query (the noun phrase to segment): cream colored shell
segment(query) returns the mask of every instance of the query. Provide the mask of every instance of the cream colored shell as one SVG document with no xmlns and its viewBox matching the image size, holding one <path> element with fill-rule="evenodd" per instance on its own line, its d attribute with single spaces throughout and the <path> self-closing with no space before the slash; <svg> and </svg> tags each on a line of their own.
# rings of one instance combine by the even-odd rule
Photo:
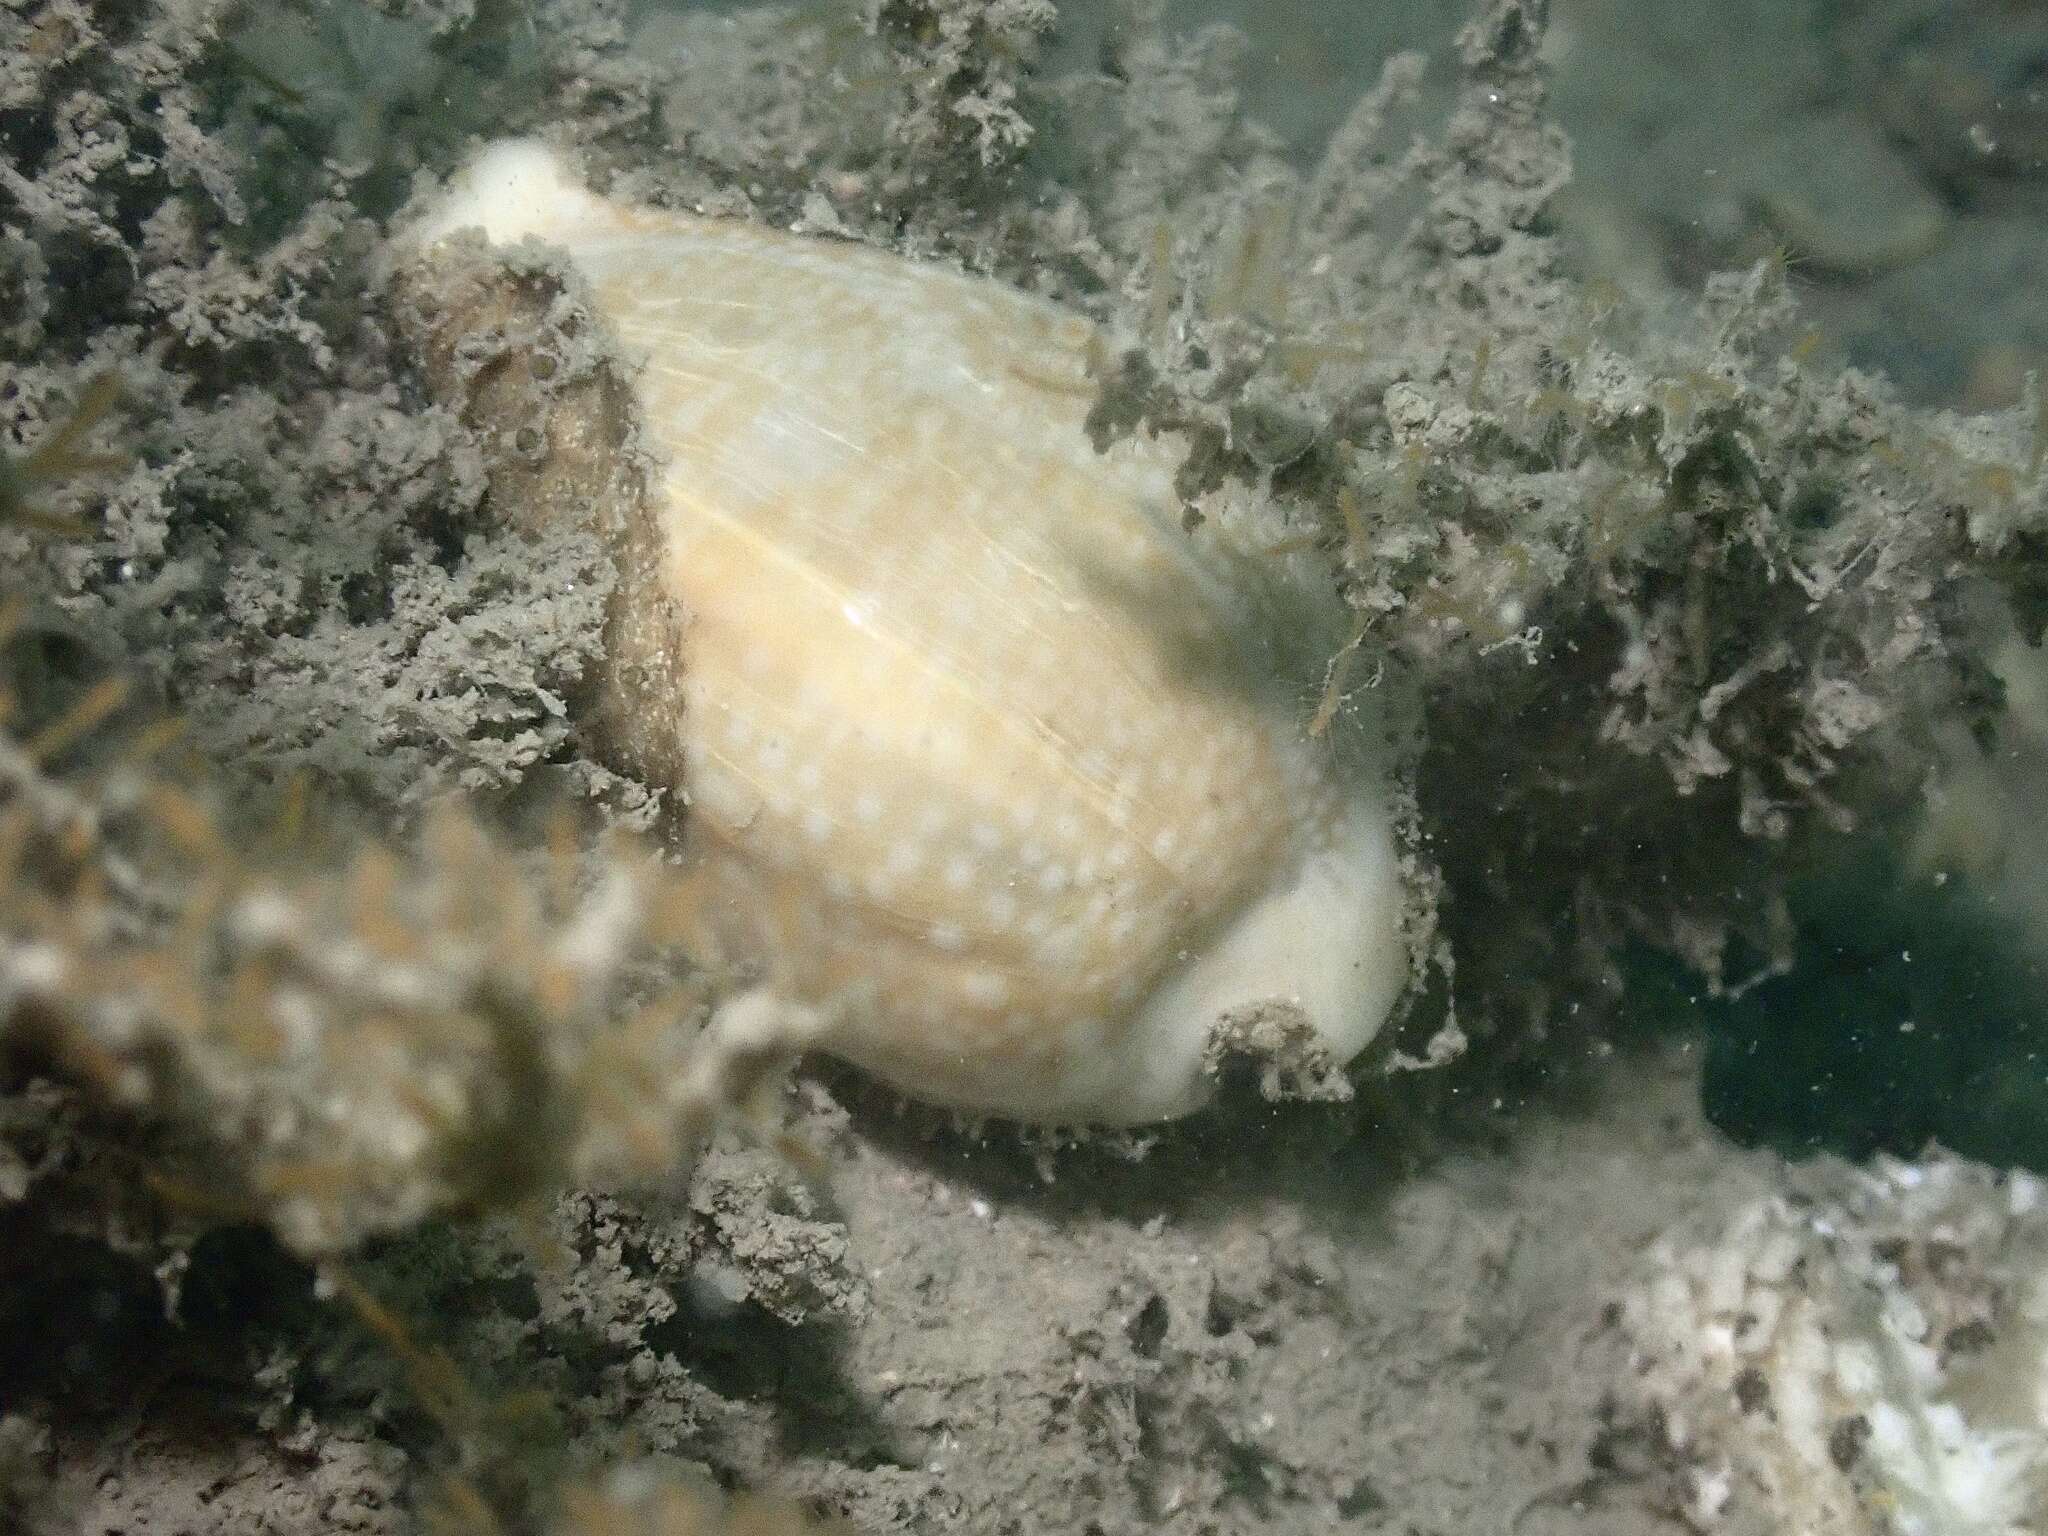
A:
<svg viewBox="0 0 2048 1536">
<path fill-rule="evenodd" d="M 1223 567 L 1180 528 L 1166 452 L 1146 444 L 1096 454 L 1084 432 L 1090 326 L 1070 313 L 992 282 L 847 244 L 789 236 L 740 221 L 616 207 L 588 194 L 549 151 L 523 142 L 490 149 L 412 237 L 426 244 L 471 225 L 498 243 L 531 236 L 566 252 L 635 376 L 659 544 L 654 573 L 686 612 L 681 713 L 654 726 L 675 732 L 686 781 L 689 843 L 739 911 L 777 994 L 828 1010 L 826 1047 L 922 1099 L 1031 1119 L 1131 1122 L 1185 1111 L 1203 1098 L 1202 1048 L 1222 1012 L 1274 1000 L 1301 1008 L 1339 1059 L 1348 1059 L 1380 1025 L 1405 976 L 1398 880 L 1383 787 L 1370 772 L 1337 779 L 1304 736 L 1285 683 L 1261 657 L 1256 621 Z"/>
</svg>

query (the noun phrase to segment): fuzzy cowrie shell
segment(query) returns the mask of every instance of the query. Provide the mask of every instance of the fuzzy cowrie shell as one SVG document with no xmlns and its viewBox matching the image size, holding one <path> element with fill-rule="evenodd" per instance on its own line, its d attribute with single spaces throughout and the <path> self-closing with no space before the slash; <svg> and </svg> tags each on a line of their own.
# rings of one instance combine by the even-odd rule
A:
<svg viewBox="0 0 2048 1536">
<path fill-rule="evenodd" d="M 1380 1029 L 1409 972 L 1389 792 L 1369 750 L 1343 767 L 1304 730 L 1273 627 L 1287 622 L 1234 558 L 1182 530 L 1166 445 L 1131 441 L 1098 454 L 1084 430 L 1094 329 L 1078 316 L 992 281 L 868 248 L 598 198 L 545 146 L 520 141 L 492 146 L 399 239 L 422 271 L 465 229 L 500 247 L 532 239 L 563 264 L 617 351 L 645 459 L 643 527 L 624 566 L 626 609 L 674 616 L 624 626 L 610 691 L 635 770 L 687 791 L 686 840 L 726 923 L 762 966 L 758 993 L 804 1014 L 808 1040 L 926 1101 L 1039 1121 L 1131 1124 L 1186 1112 L 1206 1096 L 1205 1055 L 1219 1018 L 1266 1005 L 1295 1011 L 1334 1061 L 1348 1060 Z"/>
</svg>

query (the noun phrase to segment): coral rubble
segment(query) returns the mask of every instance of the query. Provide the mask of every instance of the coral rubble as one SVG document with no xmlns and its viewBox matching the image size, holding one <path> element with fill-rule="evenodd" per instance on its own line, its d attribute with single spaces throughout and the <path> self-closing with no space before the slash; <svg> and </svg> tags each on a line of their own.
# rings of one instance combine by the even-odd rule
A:
<svg viewBox="0 0 2048 1536">
<path fill-rule="evenodd" d="M 1937 1154 L 1915 1163 L 1883 1157 L 1867 1170 L 1824 1161 L 1798 1173 L 1785 1190 L 1741 1208 L 1719 1229 L 1668 1233 L 1651 1252 L 1642 1284 L 1621 1307 L 1620 1323 L 1637 1350 L 1625 1389 L 1653 1418 L 1672 1453 L 1673 1503 L 1695 1527 L 1941 1536 L 2032 1530 L 2048 1503 L 2048 1288 L 2044 1288 L 2048 1211 L 2040 1181 Z"/>
</svg>

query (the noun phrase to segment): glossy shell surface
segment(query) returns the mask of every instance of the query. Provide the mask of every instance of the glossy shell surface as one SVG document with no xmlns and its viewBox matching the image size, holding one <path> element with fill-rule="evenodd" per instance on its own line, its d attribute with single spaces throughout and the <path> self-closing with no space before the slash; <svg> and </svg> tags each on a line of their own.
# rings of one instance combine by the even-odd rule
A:
<svg viewBox="0 0 2048 1536">
<path fill-rule="evenodd" d="M 1370 771 L 1338 775 L 1303 733 L 1292 682 L 1276 677 L 1230 563 L 1181 529 L 1166 451 L 1145 443 L 1098 454 L 1085 435 L 1091 326 L 1057 307 L 983 279 L 853 245 L 598 200 L 544 149 L 514 144 L 487 153 L 424 234 L 479 224 L 495 242 L 529 235 L 564 251 L 633 373 L 660 552 L 654 572 L 686 614 L 678 733 L 692 849 L 738 908 L 771 987 L 834 1012 L 826 1047 L 926 1100 L 1035 1119 L 1131 1122 L 1183 1111 L 1202 1098 L 1201 1048 L 1218 1013 L 1275 999 L 1301 1008 L 1341 1060 L 1378 1026 L 1406 974 L 1384 789 Z"/>
</svg>

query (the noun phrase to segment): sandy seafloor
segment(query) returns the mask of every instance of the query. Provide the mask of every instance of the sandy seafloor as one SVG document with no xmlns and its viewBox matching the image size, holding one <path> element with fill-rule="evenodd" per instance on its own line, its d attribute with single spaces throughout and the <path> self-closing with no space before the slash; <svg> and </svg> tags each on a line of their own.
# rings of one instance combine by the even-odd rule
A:
<svg viewBox="0 0 2048 1536">
<path fill-rule="evenodd" d="M 401 1349 L 315 1293 L 313 1266 L 246 1222 L 164 1237 L 125 1203 L 147 1160 L 30 1060 L 5 1081 L 0 1257 L 0 1532 L 370 1532 L 548 1522 L 550 1485 L 632 1465 L 781 1493 L 866 1531 L 1065 1533 L 1355 1531 L 1437 1536 L 1783 1530 L 1802 1497 L 1766 1475 L 1771 1410 L 1744 1398 L 1734 1431 L 1703 1449 L 1681 1423 L 1687 1386 L 1645 1383 L 1670 1337 L 1635 1313 L 1669 1233 L 1710 1233 L 1807 1181 L 1811 1205 L 1852 1176 L 1739 1143 L 1709 1121 L 1685 985 L 1624 996 L 1621 1027 L 1517 1053 L 1515 1071 L 1393 1075 L 1349 1105 L 1267 1104 L 1248 1091 L 1157 1135 L 1069 1141 L 953 1122 L 828 1068 L 798 1082 L 789 1113 L 823 1163 L 795 1174 L 769 1151 L 721 1141 L 686 1187 L 563 1196 L 538 1221 L 424 1222 L 374 1238 L 349 1269 L 405 1319 Z M 1684 302 L 1704 278 L 1795 243 L 1826 366 L 1887 370 L 1916 408 L 2011 408 L 2048 329 L 2038 295 L 2042 185 L 2029 156 L 2048 112 L 2030 93 L 2028 14 L 2009 6 L 1559 3 L 1546 50 L 1578 171 L 1544 237 L 1569 250 L 1573 282 L 1618 286 L 1652 307 Z M 147 221 L 137 260 L 190 286 L 160 310 L 182 338 L 136 391 L 191 439 L 144 438 L 168 535 L 151 527 L 146 475 L 115 497 L 140 561 L 217 515 L 220 543 L 283 541 L 332 510 L 331 590 L 346 607 L 383 536 L 361 499 L 476 499 L 483 472 L 391 385 L 387 341 L 335 316 L 306 251 L 364 236 L 340 211 L 243 269 L 206 272 L 199 228 L 173 211 Z M 154 684 L 221 762 L 258 752 L 350 782 L 372 821 L 428 779 L 516 799 L 523 782 L 558 773 L 629 821 L 645 807 L 578 758 L 566 726 L 531 700 L 575 669 L 517 610 L 525 568 L 415 583 L 391 611 L 378 686 L 429 698 L 396 725 L 352 727 L 350 667 L 219 640 L 264 604 L 260 571 L 216 600 L 191 585 L 204 560 L 149 568 L 158 591 L 120 598 L 106 554 L 54 555 L 79 626 L 105 615 L 120 650 L 161 644 Z M 1169 31 L 1220 16 L 1244 29 L 1245 115 L 1274 125 L 1258 152 L 1309 162 L 1395 47 L 1447 51 L 1463 7 L 1242 2 L 1166 11 Z M 1883 1069 L 1836 1092 L 1823 1063 L 1722 1079 L 1717 1118 L 1778 1147 L 1917 1155 L 1929 1134 L 1964 1139 L 1989 1168 L 2040 1155 L 2039 1135 L 1922 1101 L 1894 1128 Z M 77 265 L 18 262 L 9 362 L 34 381 L 9 420 L 19 449 L 89 377 L 96 290 L 129 291 L 61 211 L 73 187 L 14 183 L 0 212 Z M 705 164 L 728 169 L 768 142 L 831 162 L 830 130 L 771 86 L 716 102 L 782 116 L 703 123 Z M 285 101 L 371 100 L 403 64 L 371 55 L 316 89 L 292 22 L 248 44 Z M 537 1426 L 449 1431 L 402 1355 L 438 1349 L 486 1403 L 533 1394 Z M 2034 1530 L 2039 1488 L 2004 1523 L 1944 1523 L 1875 1483 L 1809 1530 Z M 2000 1012 L 2003 978 L 2030 973 L 2031 871 L 2018 871 L 2003 909 L 2018 933 L 1945 993 Z M 218 376 L 283 357 L 316 371 L 327 418 L 286 421 Z M 308 483 L 267 532 L 225 467 L 243 434 Z M 599 7 L 579 47 L 678 47 L 670 21 Z M 367 126 L 340 108 L 329 154 L 374 158 L 420 107 Z M 0 12 L 57 51 L 68 45 L 64 5 L 7 0 Z M 1104 24 L 1074 3 L 1046 70 L 1091 57 Z M 517 654 L 493 691 L 433 689 L 501 644 Z M 181 187 L 230 173 L 248 140 L 211 159 L 189 122 Z M 1871 1018 L 1928 1028 L 1872 962 Z M 603 80 L 582 94 L 554 80 L 548 110 L 623 111 Z M 6 121 L 62 137 L 65 112 L 17 94 Z M 1958 1030 L 1951 1051 L 2022 1050 L 2035 1036 Z M 830 222 L 796 192 L 770 185 L 755 206 Z M 81 7 L 113 36 L 138 36 L 137 7 Z M 462 620 L 455 661 L 422 644 L 444 611 Z M 152 603 L 203 613 L 213 600 L 233 621 L 148 622 Z M 1916 108 L 1872 104 L 1879 80 L 1919 82 Z M 1853 977 L 1833 1025 L 1866 1051 Z M 475 1486 L 517 1514 L 488 1516 L 449 1495 Z M 259 137 L 264 175 L 285 183 L 277 137 Z M 354 182 L 390 210 L 394 182 L 372 171 Z M 1701 1490 L 1731 1464 L 1738 1495 L 1718 1503 Z M 1454 83 L 1438 68 L 1424 98 L 1445 111 Z M 1753 1115 L 1741 1101 L 1812 1069 Z M 304 218 L 312 193 L 265 189 Z M 2002 803 L 2030 805 L 2024 765 Z M 684 196 L 718 177 L 676 171 Z M 46 166 L 94 160 L 72 142 Z M 1829 1106 L 1801 1121 L 1802 1090 Z"/>
<path fill-rule="evenodd" d="M 1618 1061 L 1587 1103 L 1534 1108 L 1498 1137 L 1409 1160 L 1396 1137 L 1321 1136 L 1314 1112 L 1227 1120 L 1136 1163 L 1063 1153 L 1048 1185 L 1003 1137 L 986 1146 L 867 1105 L 833 1147 L 831 1185 L 843 1224 L 785 1220 L 775 1238 L 740 1241 L 825 1315 L 793 1327 L 720 1301 L 720 1276 L 684 1279 L 679 1313 L 633 1269 L 688 1219 L 679 1206 L 601 1207 L 572 1279 L 610 1348 L 576 1413 L 597 1443 L 647 1445 L 805 1495 L 871 1529 L 1648 1531 L 1676 1517 L 1655 1437 L 1614 1399 L 1628 1345 L 1602 1308 L 1631 1278 L 1649 1241 L 1675 1223 L 1753 1198 L 1774 1176 L 1767 1156 L 1738 1153 L 1702 1124 L 1687 1057 L 1644 1052 Z M 68 1466 L 89 1530 L 400 1530 L 397 1457 L 378 1440 L 300 1433 L 290 1446 L 193 1413 L 190 1380 L 158 1383 Z"/>
</svg>

